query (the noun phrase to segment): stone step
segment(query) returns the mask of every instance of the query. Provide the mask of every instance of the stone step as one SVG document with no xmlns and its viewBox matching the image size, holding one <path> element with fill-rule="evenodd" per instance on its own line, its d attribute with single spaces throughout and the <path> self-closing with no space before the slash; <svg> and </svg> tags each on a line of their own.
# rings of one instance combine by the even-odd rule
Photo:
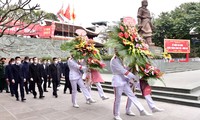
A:
<svg viewBox="0 0 200 120">
<path fill-rule="evenodd" d="M 197 87 L 192 89 L 178 88 L 167 87 L 155 86 L 151 86 L 153 91 L 154 90 L 155 90 L 157 94 L 159 90 L 160 91 L 164 91 L 160 93 L 164 93 L 162 94 L 169 92 L 176 94 L 177 92 L 177 94 L 180 93 L 184 93 L 181 95 L 185 94 L 189 94 L 196 91 L 200 90 L 200 87 Z M 113 89 L 112 85 L 111 87 L 111 82 L 106 82 L 108 81 L 105 82 L 101 84 L 103 88 Z M 65 81 L 63 80 L 61 80 L 61 84 L 65 84 Z M 188 98 L 187 96 L 186 98 Z M 198 99 L 200 99 L 199 97 Z"/>
<path fill-rule="evenodd" d="M 200 107 L 200 101 L 195 100 L 191 100 L 178 98 L 168 97 L 166 96 L 152 95 L 152 98 L 157 101 L 166 102 L 170 103 L 183 105 L 196 107 Z M 104 88 L 104 92 L 114 94 L 114 91 L 111 89 Z M 138 98 L 145 98 L 141 95 L 142 94 L 137 92 L 135 93 Z M 97 88 L 93 87 L 92 86 L 92 90 L 97 90 Z"/>
<path fill-rule="evenodd" d="M 169 97 L 180 98 L 192 100 L 200 100 L 200 96 L 198 95 L 193 94 L 181 93 L 174 92 L 164 91 L 156 90 L 152 89 L 152 94 L 154 95 L 165 96 Z M 110 85 L 108 85 L 102 84 L 103 89 L 109 89 L 113 90 L 113 87 Z M 95 87 L 97 86 L 93 85 L 94 88 L 97 88 Z"/>
<path fill-rule="evenodd" d="M 165 91 L 172 92 L 184 93 L 188 93 L 188 94 L 196 90 L 199 90 L 197 88 L 189 89 L 178 88 L 166 87 L 155 86 L 151 86 L 153 90 Z M 114 87 L 111 86 L 111 82 L 105 82 L 101 84 L 103 88 L 108 88 L 112 89 Z"/>
<path fill-rule="evenodd" d="M 170 92 L 164 91 L 152 90 L 152 94 L 155 95 L 164 96 L 168 97 L 179 98 L 191 100 L 196 100 L 196 101 L 200 100 L 200 96 L 199 95 L 189 94 L 182 93 Z"/>
</svg>

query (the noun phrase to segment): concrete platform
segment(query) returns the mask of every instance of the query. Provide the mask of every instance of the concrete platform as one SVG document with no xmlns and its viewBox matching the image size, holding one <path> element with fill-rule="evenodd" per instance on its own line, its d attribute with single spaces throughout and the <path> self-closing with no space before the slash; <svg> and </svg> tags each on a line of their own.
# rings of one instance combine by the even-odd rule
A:
<svg viewBox="0 0 200 120">
<path fill-rule="evenodd" d="M 163 79 L 167 87 L 177 88 L 192 89 L 200 86 L 200 70 L 196 70 L 194 71 L 190 71 L 182 72 L 172 73 L 164 74 Z M 150 83 L 154 86 L 160 86 L 165 87 L 163 83 L 161 81 L 157 80 L 154 80 Z M 105 81 L 111 82 L 112 80 L 112 74 L 102 74 L 103 77 Z"/>
<path fill-rule="evenodd" d="M 102 102 L 96 91 L 92 91 L 93 98 L 97 100 L 97 103 L 91 104 L 93 105 L 88 105 L 85 103 L 85 99 L 82 93 L 78 93 L 78 103 L 80 106 L 80 108 L 73 108 L 71 102 L 71 96 L 67 90 L 67 94 L 63 94 L 63 86 L 60 86 L 58 93 L 58 98 L 54 98 L 52 95 L 52 89 L 48 89 L 49 93 L 44 93 L 45 97 L 44 99 L 33 99 L 33 94 L 26 95 L 26 102 L 16 101 L 15 98 L 10 96 L 10 94 L 5 93 L 0 93 L 0 120 L 113 120 L 112 109 L 113 108 L 114 96 L 113 94 L 105 94 L 111 98 Z M 125 120 L 168 120 L 172 119 L 173 120 L 199 120 L 200 116 L 200 112 L 199 108 L 173 104 L 155 101 L 157 106 L 166 110 L 160 113 L 156 113 L 151 116 L 145 117 L 147 116 L 140 116 L 138 110 L 133 106 L 132 110 L 137 116 L 132 117 L 125 115 L 125 111 L 126 101 L 127 97 L 123 96 L 121 104 L 121 117 Z M 145 100 L 143 99 L 138 99 L 143 105 L 147 111 L 151 112 Z"/>
</svg>

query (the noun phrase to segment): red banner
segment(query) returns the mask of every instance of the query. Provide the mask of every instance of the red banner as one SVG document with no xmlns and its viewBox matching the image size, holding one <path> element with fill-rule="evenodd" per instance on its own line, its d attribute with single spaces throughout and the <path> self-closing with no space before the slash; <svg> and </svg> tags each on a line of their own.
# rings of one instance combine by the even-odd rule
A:
<svg viewBox="0 0 200 120">
<path fill-rule="evenodd" d="M 190 53 L 190 40 L 186 40 L 176 39 L 165 39 L 164 42 L 164 48 L 165 52 L 170 53 Z"/>
</svg>

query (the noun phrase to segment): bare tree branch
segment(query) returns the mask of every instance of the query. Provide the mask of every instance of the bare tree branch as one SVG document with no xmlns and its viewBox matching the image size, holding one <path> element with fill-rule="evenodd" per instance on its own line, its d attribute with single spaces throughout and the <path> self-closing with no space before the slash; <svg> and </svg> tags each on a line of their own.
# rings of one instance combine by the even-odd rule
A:
<svg viewBox="0 0 200 120">
<path fill-rule="evenodd" d="M 31 25 L 31 27 L 27 30 L 30 30 L 23 35 L 27 35 L 25 34 L 28 33 L 32 32 L 37 22 L 44 18 L 44 13 L 42 12 L 35 13 L 38 11 L 36 10 L 40 10 L 40 5 L 38 4 L 31 6 L 30 5 L 31 0 L 15 0 L 18 2 L 15 2 L 14 4 L 12 0 L 0 0 L 0 37 L 4 36 L 5 34 L 10 35 L 8 34 L 17 35 L 18 33 L 18 32 L 23 30 L 27 28 Z M 0 50 L 4 53 L 8 54 L 12 51 L 8 49 L 10 49 L 15 45 L 13 44 L 17 41 L 14 39 L 11 40 L 11 38 L 7 36 L 6 41 L 8 41 L 4 43 L 0 43 L 2 47 Z M 15 27 L 18 29 L 13 32 L 13 30 L 10 34 L 9 31 L 10 30 Z"/>
<path fill-rule="evenodd" d="M 0 37 L 2 37 L 7 29 L 11 29 L 13 27 L 19 26 L 18 23 L 21 22 L 27 25 L 21 25 L 24 27 L 19 27 L 21 28 L 17 30 L 15 34 L 21 30 L 22 30 L 28 27 L 33 23 L 35 23 L 37 22 L 44 17 L 43 12 L 41 12 L 39 16 L 35 17 L 34 13 L 35 11 L 40 9 L 40 5 L 39 4 L 33 5 L 35 6 L 31 6 L 28 4 L 32 1 L 31 0 L 27 0 L 23 1 L 24 0 L 18 0 L 18 3 L 13 4 L 12 6 L 11 1 L 12 0 L 7 0 L 4 2 L 1 0 L 0 4 L 4 4 L 1 7 L 4 12 L 4 13 L 1 14 L 0 19 L 0 28 L 1 30 Z"/>
</svg>

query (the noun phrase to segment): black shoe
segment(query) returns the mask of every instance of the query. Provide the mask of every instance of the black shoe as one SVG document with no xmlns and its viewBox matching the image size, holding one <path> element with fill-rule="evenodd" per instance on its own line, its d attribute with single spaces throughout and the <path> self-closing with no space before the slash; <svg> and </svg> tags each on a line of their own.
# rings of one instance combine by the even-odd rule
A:
<svg viewBox="0 0 200 120">
<path fill-rule="evenodd" d="M 59 97 L 57 96 L 59 95 L 55 95 L 55 98 Z"/>
<path fill-rule="evenodd" d="M 35 99 L 38 97 L 34 96 L 34 100 Z"/>
<path fill-rule="evenodd" d="M 0 93 L 2 93 L 2 90 L 0 90 Z"/>
<path fill-rule="evenodd" d="M 24 98 L 20 101 L 24 102 L 26 99 Z"/>
<path fill-rule="evenodd" d="M 25 93 L 28 95 L 29 93 L 30 92 Z"/>
<path fill-rule="evenodd" d="M 64 91 L 64 94 L 66 94 L 66 91 Z"/>
<path fill-rule="evenodd" d="M 14 95 L 15 94 L 11 94 L 12 98 Z"/>
<path fill-rule="evenodd" d="M 48 88 L 51 88 L 51 86 L 48 86 Z"/>
<path fill-rule="evenodd" d="M 46 96 L 41 96 L 38 98 L 42 99 Z"/>
<path fill-rule="evenodd" d="M 81 93 L 81 90 L 78 90 L 79 93 Z"/>
<path fill-rule="evenodd" d="M 19 101 L 19 98 L 16 98 L 16 101 Z"/>
<path fill-rule="evenodd" d="M 6 91 L 6 93 L 10 93 L 10 91 Z"/>
<path fill-rule="evenodd" d="M 48 92 L 46 89 L 44 92 Z"/>
</svg>

